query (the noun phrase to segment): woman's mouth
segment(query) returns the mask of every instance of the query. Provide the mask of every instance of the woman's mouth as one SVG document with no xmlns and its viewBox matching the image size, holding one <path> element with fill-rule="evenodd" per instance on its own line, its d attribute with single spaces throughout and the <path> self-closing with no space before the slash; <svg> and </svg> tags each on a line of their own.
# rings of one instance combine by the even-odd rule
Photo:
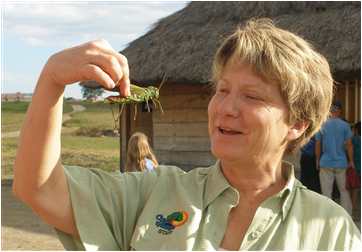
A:
<svg viewBox="0 0 362 252">
<path fill-rule="evenodd" d="M 218 130 L 221 134 L 226 135 L 235 135 L 242 134 L 242 132 L 227 128 L 219 127 L 218 126 Z"/>
</svg>

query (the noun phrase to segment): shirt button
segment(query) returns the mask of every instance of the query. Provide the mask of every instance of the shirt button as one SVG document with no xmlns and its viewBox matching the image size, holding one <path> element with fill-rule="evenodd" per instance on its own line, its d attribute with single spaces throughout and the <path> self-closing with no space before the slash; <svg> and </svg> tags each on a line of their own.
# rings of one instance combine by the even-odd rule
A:
<svg viewBox="0 0 362 252">
<path fill-rule="evenodd" d="M 258 238 L 258 233 L 254 231 L 255 232 L 250 233 L 250 239 L 254 240 L 254 239 Z"/>
</svg>

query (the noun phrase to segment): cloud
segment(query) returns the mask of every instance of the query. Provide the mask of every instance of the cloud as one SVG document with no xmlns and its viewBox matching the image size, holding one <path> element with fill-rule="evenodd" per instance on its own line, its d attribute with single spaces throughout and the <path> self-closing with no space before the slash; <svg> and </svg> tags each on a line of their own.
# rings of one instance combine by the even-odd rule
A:
<svg viewBox="0 0 362 252">
<path fill-rule="evenodd" d="M 4 77 L 2 85 L 2 92 L 5 93 L 26 92 L 31 92 L 33 89 L 33 85 L 36 81 L 37 77 L 31 74 L 23 73 L 17 73 L 10 71 L 7 71 L 3 72 Z M 14 85 L 5 85 L 5 83 L 10 83 Z"/>
<path fill-rule="evenodd" d="M 157 21 L 185 7 L 188 2 L 103 2 L 48 2 L 35 2 L 31 3 L 8 1 L 2 4 L 2 15 L 5 65 L 2 82 L 2 92 L 33 92 L 39 74 L 47 58 L 53 53 L 65 48 L 96 39 L 104 38 L 117 50 L 122 50 L 129 43 L 145 33 Z M 66 96 L 80 97 L 80 89 L 78 85 L 73 85 L 66 88 Z"/>
<path fill-rule="evenodd" d="M 110 41 L 111 45 L 116 43 L 117 48 L 125 45 L 144 33 L 158 20 L 179 10 L 186 6 L 187 2 L 139 2 L 102 2 L 52 3 L 7 3 L 4 5 L 3 30 L 5 34 L 10 33 L 31 46 L 46 46 L 55 45 L 63 47 L 90 40 L 91 39 L 104 38 Z"/>
</svg>

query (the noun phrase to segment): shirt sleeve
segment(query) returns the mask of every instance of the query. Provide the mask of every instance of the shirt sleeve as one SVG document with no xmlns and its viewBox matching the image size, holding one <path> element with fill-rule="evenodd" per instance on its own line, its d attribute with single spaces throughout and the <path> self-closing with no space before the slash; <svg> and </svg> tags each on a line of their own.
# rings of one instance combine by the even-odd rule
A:
<svg viewBox="0 0 362 252">
<path fill-rule="evenodd" d="M 315 138 L 316 141 L 320 141 L 322 137 L 321 132 L 320 131 L 316 133 Z"/>
<path fill-rule="evenodd" d="M 149 171 L 153 171 L 154 170 L 154 166 L 153 162 L 149 159 L 145 158 L 145 162 L 147 170 Z"/>
<path fill-rule="evenodd" d="M 118 172 L 116 173 L 110 173 L 95 169 L 89 169 L 72 166 L 67 166 L 65 170 L 67 178 L 73 212 L 80 239 L 75 238 L 61 231 L 57 230 L 58 236 L 64 247 L 68 250 L 129 250 L 131 238 L 139 215 L 155 183 L 156 175 L 153 173 L 141 173 L 135 172 L 122 174 Z"/>
<path fill-rule="evenodd" d="M 353 135 L 351 130 L 349 124 L 346 124 L 345 131 L 345 141 L 347 141 L 347 140 L 352 138 Z"/>
<path fill-rule="evenodd" d="M 335 231 L 336 236 L 335 237 L 330 243 L 331 244 L 335 243 L 334 246 L 330 247 L 329 250 L 333 250 L 338 251 L 342 250 L 345 251 L 354 251 L 356 250 L 361 251 L 362 246 L 361 239 L 361 234 L 351 218 L 347 213 L 344 218 L 341 220 L 337 222 L 333 223 L 335 228 L 336 233 Z"/>
</svg>

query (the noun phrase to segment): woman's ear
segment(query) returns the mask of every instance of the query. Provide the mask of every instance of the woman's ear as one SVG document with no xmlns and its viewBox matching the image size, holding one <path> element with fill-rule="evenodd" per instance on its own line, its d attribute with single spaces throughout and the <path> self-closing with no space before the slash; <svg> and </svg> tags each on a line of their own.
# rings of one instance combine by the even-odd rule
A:
<svg viewBox="0 0 362 252">
<path fill-rule="evenodd" d="M 292 141 L 299 138 L 306 130 L 308 128 L 309 124 L 308 122 L 304 121 L 299 121 L 301 122 L 297 122 L 292 126 L 291 127 L 288 131 L 287 138 L 288 141 Z"/>
</svg>

